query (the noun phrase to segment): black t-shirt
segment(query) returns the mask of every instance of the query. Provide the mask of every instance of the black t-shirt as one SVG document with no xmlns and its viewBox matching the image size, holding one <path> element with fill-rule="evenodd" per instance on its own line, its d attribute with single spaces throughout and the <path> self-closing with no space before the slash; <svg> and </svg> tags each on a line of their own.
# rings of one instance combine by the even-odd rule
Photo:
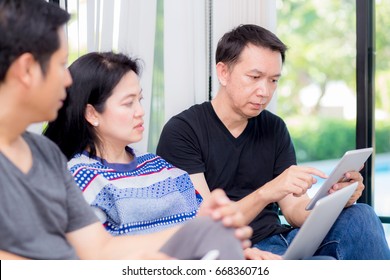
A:
<svg viewBox="0 0 390 280">
<path fill-rule="evenodd" d="M 224 125 L 216 114 L 210 102 L 206 102 L 199 105 L 195 105 L 170 119 L 163 129 L 157 149 L 157 154 L 169 162 L 191 174 L 204 173 L 208 185 L 211 190 L 218 188 L 224 189 L 230 199 L 237 201 L 256 190 L 280 174 L 287 168 L 296 163 L 294 147 L 285 124 L 282 119 L 266 110 L 256 117 L 250 119 L 246 127 L 240 136 L 235 138 Z M 255 230 L 251 242 L 256 243 L 268 236 L 288 231 L 288 227 L 281 225 L 278 215 L 278 206 L 274 203 L 267 206 L 253 221 L 250 225 Z"/>
</svg>

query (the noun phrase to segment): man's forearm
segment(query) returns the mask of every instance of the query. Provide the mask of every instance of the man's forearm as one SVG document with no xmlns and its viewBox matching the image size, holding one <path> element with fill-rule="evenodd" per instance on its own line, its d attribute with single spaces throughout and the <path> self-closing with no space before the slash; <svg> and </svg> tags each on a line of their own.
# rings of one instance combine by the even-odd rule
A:
<svg viewBox="0 0 390 280">
<path fill-rule="evenodd" d="M 27 260 L 27 258 L 11 253 L 6 251 L 0 250 L 0 259 L 3 260 Z"/>
<path fill-rule="evenodd" d="M 257 190 L 250 194 L 240 200 L 236 202 L 243 213 L 246 224 L 248 224 L 271 202 L 261 195 L 261 193 Z"/>
<path fill-rule="evenodd" d="M 102 259 L 121 259 L 132 258 L 140 253 L 146 253 L 157 252 L 182 226 L 176 226 L 165 230 L 150 234 L 145 235 L 123 236 L 115 237 L 110 240 L 104 247 Z"/>
<path fill-rule="evenodd" d="M 310 200 L 307 195 L 304 196 L 299 198 L 291 196 L 287 197 L 282 201 L 279 204 L 282 210 L 283 214 L 287 221 L 291 226 L 296 227 L 298 228 L 302 226 L 304 222 L 310 213 L 310 211 L 305 210 L 305 209 L 307 205 Z"/>
</svg>

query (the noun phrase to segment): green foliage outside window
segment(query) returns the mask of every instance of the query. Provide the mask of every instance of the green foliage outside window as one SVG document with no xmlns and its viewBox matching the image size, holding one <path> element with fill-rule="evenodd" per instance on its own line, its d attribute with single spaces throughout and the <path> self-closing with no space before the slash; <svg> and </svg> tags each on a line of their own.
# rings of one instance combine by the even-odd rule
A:
<svg viewBox="0 0 390 280">
<path fill-rule="evenodd" d="M 299 118 L 289 122 L 288 127 L 293 140 L 296 152 L 298 163 L 339 158 L 343 155 L 346 150 L 354 149 L 356 145 L 355 135 L 356 127 L 355 121 L 347 121 L 331 118 Z M 390 153 L 390 123 L 386 121 L 376 121 L 375 145 L 376 153 Z"/>
<path fill-rule="evenodd" d="M 331 82 L 342 81 L 352 92 L 356 92 L 356 19 L 356 0 L 350 0 L 310 0 L 279 0 L 277 34 L 289 47 L 278 92 L 277 112 L 286 122 L 295 145 L 298 163 L 339 158 L 345 151 L 356 147 L 356 119 L 348 120 L 340 116 L 325 114 L 321 111 L 321 103 L 327 87 Z M 375 5 L 376 28 L 375 37 L 376 44 L 375 79 L 375 148 L 377 154 L 390 153 L 390 58 L 390 38 L 388 30 L 390 23 L 390 6 L 388 1 L 376 0 Z M 320 89 L 320 93 L 314 105 L 310 108 L 305 107 L 302 103 L 300 91 L 309 85 L 315 85 Z M 338 94 L 334 94 L 334 98 L 339 98 Z"/>
</svg>

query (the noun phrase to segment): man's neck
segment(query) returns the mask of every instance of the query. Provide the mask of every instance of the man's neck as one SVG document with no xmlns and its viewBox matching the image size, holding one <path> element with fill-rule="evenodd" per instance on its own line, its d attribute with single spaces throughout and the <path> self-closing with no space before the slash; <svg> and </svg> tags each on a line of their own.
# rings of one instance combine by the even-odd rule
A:
<svg viewBox="0 0 390 280">
<path fill-rule="evenodd" d="M 226 100 L 221 93 L 217 95 L 211 102 L 214 110 L 218 117 L 233 136 L 236 138 L 241 135 L 248 123 L 248 119 L 234 111 L 230 105 L 230 100 Z"/>
<path fill-rule="evenodd" d="M 17 106 L 15 101 L 7 99 L 5 93 L 0 91 L 0 146 L 2 145 L 9 146 L 22 136 L 24 132 L 29 124 L 26 118 L 27 114 L 24 109 Z"/>
<path fill-rule="evenodd" d="M 8 125 L 4 123 L 2 119 L 0 119 L 0 151 L 2 149 L 1 148 L 10 147 L 21 138 L 21 136 L 25 130 L 22 130 L 15 127 L 18 125 L 13 126 L 13 127 Z"/>
<path fill-rule="evenodd" d="M 4 92 L 0 92 L 0 102 L 1 106 L 0 115 L 0 152 L 22 172 L 22 173 L 27 174 L 31 168 L 33 163 L 31 150 L 27 143 L 23 138 L 22 135 L 29 124 L 23 109 L 15 105 L 16 103 L 6 99 Z"/>
<path fill-rule="evenodd" d="M 30 148 L 26 141 L 25 141 L 21 135 L 19 135 L 11 142 L 6 142 L 11 139 L 5 139 L 4 137 L 0 138 L 0 151 L 9 161 L 13 163 L 15 167 L 25 174 L 29 172 L 32 167 L 33 163 L 32 153 Z"/>
</svg>

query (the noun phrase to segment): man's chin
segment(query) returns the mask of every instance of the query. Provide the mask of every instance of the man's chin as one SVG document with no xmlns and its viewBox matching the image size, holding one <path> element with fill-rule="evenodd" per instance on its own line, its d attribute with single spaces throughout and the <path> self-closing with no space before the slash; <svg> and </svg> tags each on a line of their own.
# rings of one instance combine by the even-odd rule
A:
<svg viewBox="0 0 390 280">
<path fill-rule="evenodd" d="M 250 112 L 247 115 L 248 118 L 253 118 L 258 116 L 266 109 L 262 109 L 258 110 L 254 110 Z"/>
<path fill-rule="evenodd" d="M 58 111 L 54 111 L 56 112 L 52 112 L 52 114 L 47 116 L 45 120 L 42 121 L 45 121 L 50 122 L 54 121 L 57 117 L 58 115 Z"/>
</svg>

